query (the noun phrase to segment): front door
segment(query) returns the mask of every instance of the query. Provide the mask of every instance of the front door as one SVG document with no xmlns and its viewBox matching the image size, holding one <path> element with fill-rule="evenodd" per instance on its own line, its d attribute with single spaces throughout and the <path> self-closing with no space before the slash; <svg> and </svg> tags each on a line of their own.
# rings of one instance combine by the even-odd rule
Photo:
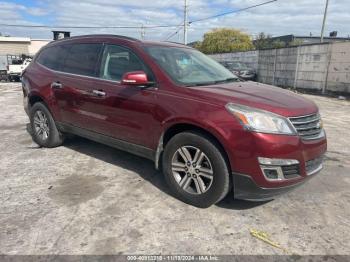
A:
<svg viewBox="0 0 350 262">
<path fill-rule="evenodd" d="M 143 146 L 151 147 L 159 141 L 155 141 L 160 129 L 160 124 L 156 118 L 156 113 L 157 91 L 155 87 L 144 88 L 135 86 L 129 86 L 121 84 L 121 79 L 125 72 L 142 71 L 146 72 L 150 81 L 154 80 L 153 74 L 138 56 L 137 56 L 129 49 L 121 46 L 113 45 L 105 45 L 101 61 L 100 77 L 93 82 L 93 92 L 95 92 L 94 107 L 94 113 L 102 133 L 115 138 Z"/>
</svg>

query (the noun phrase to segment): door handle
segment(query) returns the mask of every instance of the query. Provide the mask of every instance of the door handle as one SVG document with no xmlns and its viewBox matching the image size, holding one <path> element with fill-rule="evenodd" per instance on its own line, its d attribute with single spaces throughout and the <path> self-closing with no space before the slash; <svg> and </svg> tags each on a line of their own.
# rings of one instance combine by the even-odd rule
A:
<svg viewBox="0 0 350 262">
<path fill-rule="evenodd" d="M 102 97 L 102 96 L 106 96 L 106 93 L 104 91 L 98 90 L 93 90 L 92 93 L 97 96 Z"/>
<path fill-rule="evenodd" d="M 59 82 L 52 82 L 51 84 L 51 88 L 56 89 L 62 89 L 63 87 L 63 85 Z"/>
</svg>

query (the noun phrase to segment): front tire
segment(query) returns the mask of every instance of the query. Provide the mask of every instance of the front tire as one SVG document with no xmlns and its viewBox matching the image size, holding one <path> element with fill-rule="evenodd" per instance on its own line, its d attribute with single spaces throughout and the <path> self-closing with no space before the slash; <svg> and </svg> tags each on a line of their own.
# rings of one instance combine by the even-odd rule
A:
<svg viewBox="0 0 350 262">
<path fill-rule="evenodd" d="M 194 132 L 184 132 L 176 135 L 168 142 L 165 148 L 163 159 L 163 167 L 165 178 L 169 186 L 176 196 L 186 203 L 202 208 L 206 208 L 222 200 L 228 194 L 230 182 L 229 170 L 223 154 L 216 142 L 206 135 Z"/>
<path fill-rule="evenodd" d="M 31 127 L 32 137 L 35 143 L 36 143 L 40 146 L 50 148 L 59 146 L 63 143 L 64 139 L 63 135 L 59 131 L 50 112 L 46 106 L 42 102 L 37 102 L 32 107 L 29 114 Z"/>
</svg>

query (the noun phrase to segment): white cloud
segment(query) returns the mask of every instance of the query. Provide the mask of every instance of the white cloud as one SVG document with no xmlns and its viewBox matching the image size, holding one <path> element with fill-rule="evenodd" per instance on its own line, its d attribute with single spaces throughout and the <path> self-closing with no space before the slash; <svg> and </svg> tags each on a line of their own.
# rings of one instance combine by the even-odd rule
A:
<svg viewBox="0 0 350 262">
<path fill-rule="evenodd" d="M 46 23 L 70 26 L 127 26 L 155 25 L 182 24 L 183 0 L 155 0 L 151 1 L 129 0 L 86 0 L 76 1 L 64 0 L 58 1 L 42 0 L 34 7 L 0 1 L 0 23 L 25 24 L 33 24 L 33 21 L 40 21 L 40 17 L 50 14 Z M 323 16 L 325 1 L 315 0 L 280 0 L 274 3 L 239 13 L 229 15 L 214 19 L 192 24 L 189 30 L 189 40 L 193 41 L 201 38 L 204 32 L 216 27 L 235 27 L 253 35 L 262 31 L 274 35 L 294 34 L 307 36 L 310 32 L 314 35 L 319 35 Z M 188 0 L 190 20 L 206 17 L 223 12 L 242 8 L 263 2 L 265 0 L 218 0 L 214 2 L 209 0 Z M 326 32 L 337 30 L 339 36 L 348 36 L 350 32 L 349 24 L 350 20 L 350 2 L 346 0 L 330 1 Z M 0 32 L 21 36 L 44 37 L 51 37 L 50 29 L 31 29 L 0 27 Z M 72 34 L 107 33 L 122 34 L 136 37 L 140 37 L 140 29 L 72 29 Z M 163 40 L 177 29 L 173 28 L 158 28 L 156 29 L 146 29 L 146 39 Z M 29 20 L 24 18 L 23 13 L 26 13 L 39 19 Z M 182 32 L 179 30 L 179 34 L 173 37 L 173 41 L 181 40 Z"/>
<path fill-rule="evenodd" d="M 42 8 L 34 7 L 29 7 L 31 8 L 27 8 L 26 11 L 29 14 L 33 16 L 43 16 L 48 14 L 49 12 L 49 11 Z"/>
</svg>

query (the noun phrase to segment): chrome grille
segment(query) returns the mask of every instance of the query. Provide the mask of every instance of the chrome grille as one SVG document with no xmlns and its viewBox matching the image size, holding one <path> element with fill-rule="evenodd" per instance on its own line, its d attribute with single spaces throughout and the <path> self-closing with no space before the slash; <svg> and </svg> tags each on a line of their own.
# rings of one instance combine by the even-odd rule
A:
<svg viewBox="0 0 350 262">
<path fill-rule="evenodd" d="M 322 132 L 322 126 L 320 116 L 318 113 L 310 115 L 297 117 L 290 117 L 289 119 L 298 133 L 303 139 L 307 140 L 316 139 L 320 137 Z"/>
</svg>

